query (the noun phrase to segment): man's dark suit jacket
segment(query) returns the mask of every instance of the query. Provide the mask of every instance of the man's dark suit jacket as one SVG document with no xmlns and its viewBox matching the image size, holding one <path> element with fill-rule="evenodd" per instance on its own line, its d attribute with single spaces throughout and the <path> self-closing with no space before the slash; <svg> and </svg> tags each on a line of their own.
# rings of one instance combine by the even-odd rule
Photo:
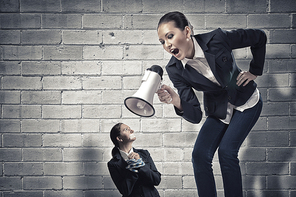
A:
<svg viewBox="0 0 296 197">
<path fill-rule="evenodd" d="M 252 54 L 252 59 L 250 63 L 249 72 L 257 76 L 262 75 L 265 58 L 266 48 L 266 43 L 267 39 L 265 34 L 262 30 L 256 29 L 241 29 L 230 31 L 225 31 L 219 28 L 211 32 L 203 34 L 199 34 L 194 36 L 203 51 L 211 69 L 215 77 L 221 86 L 215 84 L 199 73 L 193 68 L 186 64 L 185 69 L 183 66 L 181 61 L 172 56 L 172 57 L 166 67 L 166 69 L 170 79 L 173 83 L 175 88 L 177 88 L 183 110 L 181 111 L 175 108 L 176 113 L 191 123 L 199 123 L 202 118 L 202 113 L 199 102 L 193 90 L 193 89 L 204 92 L 204 109 L 207 116 L 213 116 L 220 119 L 226 118 L 227 106 L 228 102 L 236 106 L 243 105 L 250 97 L 258 85 L 253 81 L 252 81 L 245 86 L 236 86 L 236 78 L 241 70 L 237 67 L 231 50 L 246 47 L 250 47 Z"/>
<path fill-rule="evenodd" d="M 120 193 L 125 197 L 159 197 L 159 193 L 154 186 L 160 185 L 161 178 L 161 174 L 157 170 L 153 161 L 148 151 L 141 149 L 133 149 L 133 151 L 139 154 L 142 159 L 145 163 L 145 166 L 139 168 L 137 173 L 126 169 L 127 163 L 121 156 L 119 151 L 117 147 L 114 147 L 112 151 L 113 157 L 108 163 L 108 168 L 112 179 Z"/>
</svg>

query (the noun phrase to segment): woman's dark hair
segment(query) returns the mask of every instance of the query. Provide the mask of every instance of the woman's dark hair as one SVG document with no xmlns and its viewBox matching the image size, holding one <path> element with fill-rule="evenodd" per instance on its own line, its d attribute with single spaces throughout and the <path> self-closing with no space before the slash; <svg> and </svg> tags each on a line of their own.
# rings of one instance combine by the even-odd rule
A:
<svg viewBox="0 0 296 197">
<path fill-rule="evenodd" d="M 111 140 L 115 146 L 112 150 L 111 154 L 112 154 L 113 157 L 118 150 L 117 149 L 118 146 L 119 148 L 119 144 L 116 138 L 119 136 L 120 136 L 120 128 L 123 123 L 117 123 L 117 124 L 113 126 L 110 132 L 110 136 Z"/>
<path fill-rule="evenodd" d="M 113 126 L 110 132 L 110 136 L 111 140 L 115 146 L 115 147 L 119 147 L 119 144 L 116 138 L 119 136 L 120 136 L 120 128 L 123 123 L 117 123 L 117 124 Z"/>
<path fill-rule="evenodd" d="M 189 21 L 188 21 L 186 17 L 183 13 L 176 11 L 172 12 L 167 13 L 160 18 L 157 28 L 158 29 L 161 24 L 166 23 L 173 21 L 175 23 L 175 27 L 181 29 L 179 30 L 183 31 L 187 25 L 189 27 L 191 31 L 191 35 L 193 35 L 193 28 Z"/>
</svg>

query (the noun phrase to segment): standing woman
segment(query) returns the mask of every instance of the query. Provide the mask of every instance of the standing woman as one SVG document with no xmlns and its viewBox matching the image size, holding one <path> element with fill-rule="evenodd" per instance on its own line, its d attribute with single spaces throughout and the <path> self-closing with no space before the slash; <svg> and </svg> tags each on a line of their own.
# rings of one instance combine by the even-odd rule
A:
<svg viewBox="0 0 296 197">
<path fill-rule="evenodd" d="M 161 178 L 161 174 L 157 170 L 155 165 L 148 151 L 146 150 L 133 148 L 132 144 L 136 139 L 134 132 L 130 127 L 122 123 L 118 123 L 111 128 L 110 137 L 115 146 L 112 151 L 112 159 L 108 163 L 108 167 L 111 177 L 117 188 L 123 197 L 159 197 L 159 193 L 154 186 L 160 185 Z"/>
<path fill-rule="evenodd" d="M 213 31 L 204 34 L 192 35 L 191 26 L 184 14 L 177 12 L 169 12 L 160 19 L 157 29 L 159 40 L 165 50 L 172 56 L 166 67 L 168 75 L 178 93 L 165 84 L 157 93 L 161 102 L 174 104 L 175 113 L 192 123 L 199 123 L 202 118 L 202 113 L 199 102 L 195 94 L 193 89 L 203 92 L 204 100 L 204 109 L 207 117 L 197 137 L 192 154 L 192 159 L 195 179 L 198 191 L 199 197 L 217 197 L 216 189 L 212 167 L 212 160 L 217 148 L 218 150 L 219 161 L 223 179 L 225 197 L 243 197 L 241 174 L 238 157 L 239 148 L 258 119 L 262 109 L 262 102 L 260 94 L 254 81 L 258 75 L 262 75 L 265 58 L 266 46 L 266 35 L 262 30 L 256 29 L 241 29 L 230 31 L 225 31 L 219 28 Z M 243 48 L 250 47 L 252 54 L 252 58 L 248 71 L 242 71 L 236 64 L 232 52 L 233 49 Z"/>
</svg>

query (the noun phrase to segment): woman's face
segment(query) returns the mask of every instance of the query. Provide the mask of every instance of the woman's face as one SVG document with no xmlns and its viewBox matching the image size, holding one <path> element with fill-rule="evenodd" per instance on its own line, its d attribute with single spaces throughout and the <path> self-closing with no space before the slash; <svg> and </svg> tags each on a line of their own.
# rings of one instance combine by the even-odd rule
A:
<svg viewBox="0 0 296 197">
<path fill-rule="evenodd" d="M 158 28 L 158 35 L 160 43 L 162 44 L 164 49 L 169 53 L 174 56 L 179 60 L 181 60 L 185 58 L 192 58 L 193 50 L 193 44 L 191 39 L 190 38 L 190 30 L 188 26 L 187 25 L 183 31 L 182 32 L 179 28 L 175 27 L 175 24 L 172 20 L 171 22 L 159 24 L 161 25 Z"/>
<path fill-rule="evenodd" d="M 124 124 L 122 124 L 120 128 L 120 134 L 119 138 L 123 140 L 124 143 L 131 142 L 131 141 L 135 141 L 136 139 L 135 134 L 134 136 L 134 131 L 128 126 Z"/>
</svg>

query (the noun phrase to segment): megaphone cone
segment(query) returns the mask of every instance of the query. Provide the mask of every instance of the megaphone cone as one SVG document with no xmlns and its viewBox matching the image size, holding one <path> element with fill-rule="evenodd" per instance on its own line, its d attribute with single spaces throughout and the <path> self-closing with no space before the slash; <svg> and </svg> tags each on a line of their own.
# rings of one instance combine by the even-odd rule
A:
<svg viewBox="0 0 296 197">
<path fill-rule="evenodd" d="M 131 97 L 127 97 L 124 101 L 126 108 L 136 115 L 144 117 L 150 117 L 154 115 L 155 114 L 155 110 L 153 106 L 153 99 L 154 95 L 160 87 L 161 82 L 162 80 L 163 70 L 160 66 L 156 65 L 151 66 L 153 67 L 148 68 L 145 72 L 144 76 L 143 76 L 141 85 L 137 92 L 132 96 Z"/>
</svg>

